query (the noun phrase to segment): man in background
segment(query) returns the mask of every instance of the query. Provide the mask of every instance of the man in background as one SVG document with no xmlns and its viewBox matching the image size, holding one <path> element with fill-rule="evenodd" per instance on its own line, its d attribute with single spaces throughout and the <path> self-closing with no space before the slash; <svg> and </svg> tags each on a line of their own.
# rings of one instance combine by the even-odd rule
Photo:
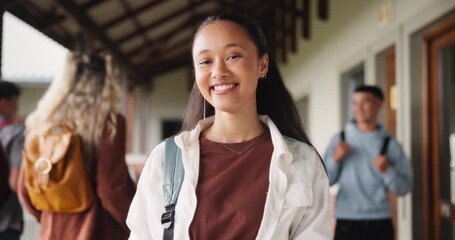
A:
<svg viewBox="0 0 455 240">
<path fill-rule="evenodd" d="M 24 140 L 24 129 L 23 125 L 18 125 L 17 122 L 18 104 L 20 93 L 20 89 L 13 83 L 6 81 L 0 81 L 0 140 L 3 154 L 2 158 L 5 162 L 1 165 L 6 167 L 5 175 L 8 182 L 9 191 L 6 195 L 5 199 L 0 207 L 0 239 L 5 240 L 19 240 L 23 229 L 23 216 L 21 207 L 16 192 L 18 179 L 22 156 L 22 151 Z"/>
<path fill-rule="evenodd" d="M 410 162 L 399 144 L 378 121 L 378 116 L 383 104 L 384 97 L 381 89 L 375 86 L 367 86 L 363 85 L 356 88 L 353 95 L 352 107 L 355 120 L 348 123 L 343 131 L 333 137 L 325 154 L 325 159 L 329 176 L 330 185 L 339 183 L 339 189 L 335 204 L 335 216 L 337 220 L 335 232 L 335 240 L 362 240 L 369 239 L 394 240 L 392 217 L 391 204 L 388 198 L 388 190 L 399 196 L 403 196 L 411 190 L 412 184 L 412 171 Z"/>
</svg>

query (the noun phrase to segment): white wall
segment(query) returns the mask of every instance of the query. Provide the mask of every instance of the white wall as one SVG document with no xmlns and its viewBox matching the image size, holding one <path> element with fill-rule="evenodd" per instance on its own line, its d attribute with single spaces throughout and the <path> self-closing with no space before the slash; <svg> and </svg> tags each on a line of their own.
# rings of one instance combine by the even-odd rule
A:
<svg viewBox="0 0 455 240">
<path fill-rule="evenodd" d="M 21 90 L 21 95 L 19 101 L 19 118 L 22 123 L 28 115 L 29 114 L 36 109 L 38 101 L 39 101 L 44 94 L 47 89 L 48 85 L 41 85 L 37 86 L 19 86 Z"/>
<path fill-rule="evenodd" d="M 152 151 L 155 146 L 161 142 L 161 123 L 163 119 L 183 119 L 184 111 L 186 107 L 190 91 L 189 92 L 188 69 L 184 68 L 181 68 L 158 77 L 153 80 L 153 84 L 151 87 L 151 91 L 148 96 L 149 106 L 143 106 L 149 109 L 144 109 L 136 108 L 136 112 L 149 111 L 146 121 L 145 132 L 146 133 L 144 141 L 146 141 L 145 148 L 143 153 L 148 155 Z M 138 129 L 139 124 L 135 124 L 135 130 L 133 146 L 138 146 L 139 136 L 144 133 L 144 129 Z M 133 151 L 138 152 L 138 149 L 133 148 Z"/>
<path fill-rule="evenodd" d="M 399 90 L 399 108 L 397 114 L 397 128 L 398 138 L 402 143 L 406 152 L 410 154 L 411 134 L 411 116 L 410 111 L 411 107 L 410 94 L 412 90 L 410 72 L 417 69 L 411 69 L 411 50 L 410 41 L 411 35 L 435 21 L 440 17 L 455 9 L 455 0 L 388 0 L 374 1 L 352 0 L 330 1 L 329 20 L 325 23 L 312 16 L 311 37 L 309 41 L 299 40 L 298 53 L 288 57 L 288 63 L 281 65 L 280 69 L 295 99 L 299 99 L 305 96 L 309 96 L 309 135 L 317 149 L 323 153 L 332 135 L 341 129 L 341 90 L 340 77 L 343 72 L 363 61 L 365 65 L 365 75 L 367 83 L 377 83 L 375 64 L 377 54 L 391 45 L 396 45 L 396 54 L 397 83 Z M 409 194 L 406 198 L 400 199 L 398 212 L 399 222 L 398 236 L 400 240 L 412 239 L 412 225 L 411 198 Z M 393 3 L 394 21 L 386 26 L 380 25 L 378 21 L 379 9 L 387 2 Z M 312 10 L 313 15 L 317 13 L 315 3 Z"/>
</svg>

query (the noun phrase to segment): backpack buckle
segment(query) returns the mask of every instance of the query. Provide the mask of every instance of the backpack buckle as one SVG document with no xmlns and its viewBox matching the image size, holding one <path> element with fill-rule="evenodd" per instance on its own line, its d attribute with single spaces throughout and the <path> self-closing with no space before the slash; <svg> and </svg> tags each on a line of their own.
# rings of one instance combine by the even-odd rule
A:
<svg viewBox="0 0 455 240">
<path fill-rule="evenodd" d="M 52 168 L 52 163 L 50 159 L 45 157 L 41 157 L 37 159 L 34 164 L 35 171 L 40 175 L 48 175 Z"/>
<path fill-rule="evenodd" d="M 175 205 L 173 204 L 165 207 L 166 211 L 162 214 L 161 218 L 161 222 L 163 226 L 165 229 L 169 229 L 172 225 L 174 221 L 175 211 Z"/>
</svg>

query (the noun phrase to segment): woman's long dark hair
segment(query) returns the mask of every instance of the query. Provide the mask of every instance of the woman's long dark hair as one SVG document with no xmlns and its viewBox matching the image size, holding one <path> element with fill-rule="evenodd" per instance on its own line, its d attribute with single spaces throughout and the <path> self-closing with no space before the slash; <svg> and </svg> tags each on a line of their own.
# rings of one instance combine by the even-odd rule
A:
<svg viewBox="0 0 455 240">
<path fill-rule="evenodd" d="M 260 115 L 268 115 L 283 135 L 293 138 L 306 143 L 311 146 L 312 145 L 307 135 L 303 129 L 301 121 L 294 102 L 289 92 L 285 86 L 278 69 L 274 61 L 270 60 L 267 74 L 265 78 L 258 81 L 256 93 L 257 110 Z M 260 27 L 251 20 L 243 16 L 235 14 L 226 14 L 218 16 L 210 16 L 200 25 L 194 37 L 195 38 L 203 27 L 220 20 L 234 22 L 243 28 L 257 48 L 259 59 L 268 53 L 267 43 Z M 204 118 L 204 111 L 207 117 L 214 114 L 214 108 L 204 99 L 195 82 L 192 89 L 186 110 L 181 131 L 185 131 L 193 129 L 199 121 Z"/>
</svg>

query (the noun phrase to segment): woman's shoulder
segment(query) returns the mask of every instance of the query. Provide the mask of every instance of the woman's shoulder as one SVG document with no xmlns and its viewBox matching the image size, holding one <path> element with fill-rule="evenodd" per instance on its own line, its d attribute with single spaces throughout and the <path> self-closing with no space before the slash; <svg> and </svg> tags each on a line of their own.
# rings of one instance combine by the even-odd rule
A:
<svg viewBox="0 0 455 240">
<path fill-rule="evenodd" d="M 289 151 L 292 155 L 293 161 L 293 165 L 297 166 L 302 165 L 303 168 L 308 169 L 312 169 L 319 168 L 323 169 L 321 158 L 319 154 L 315 148 L 311 145 L 302 141 L 290 137 L 284 136 L 283 137 L 288 147 Z"/>
<path fill-rule="evenodd" d="M 286 144 L 291 152 L 292 153 L 312 153 L 316 152 L 316 151 L 313 146 L 309 145 L 309 144 L 291 137 L 285 136 L 283 136 L 283 138 L 286 143 Z"/>
</svg>

